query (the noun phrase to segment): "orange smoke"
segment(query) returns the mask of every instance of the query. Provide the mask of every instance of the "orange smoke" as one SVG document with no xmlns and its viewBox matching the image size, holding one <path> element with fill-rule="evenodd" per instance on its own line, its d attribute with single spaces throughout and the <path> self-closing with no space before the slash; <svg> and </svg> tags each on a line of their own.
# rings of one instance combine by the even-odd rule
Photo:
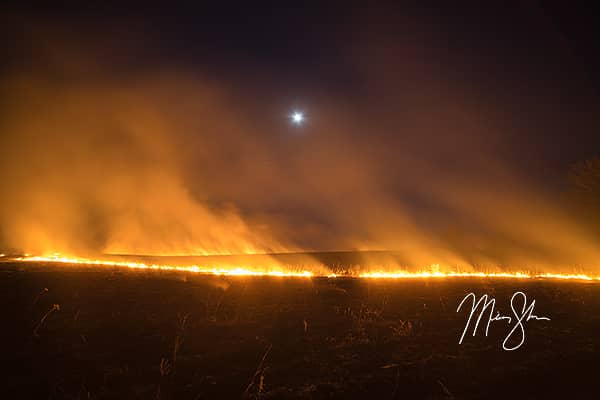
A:
<svg viewBox="0 0 600 400">
<path fill-rule="evenodd" d="M 29 69 L 7 72 L 0 81 L 4 100 L 0 141 L 0 249 L 3 253 L 68 254 L 67 260 L 103 260 L 101 254 L 200 255 L 265 253 L 320 250 L 397 250 L 401 256 L 384 266 L 365 258 L 361 276 L 403 276 L 405 265 L 426 276 L 478 275 L 482 270 L 539 277 L 580 271 L 590 277 L 599 273 L 600 247 L 587 222 L 577 218 L 559 194 L 547 191 L 515 164 L 500 157 L 497 150 L 513 148 L 503 113 L 497 114 L 435 71 L 440 62 L 431 63 L 413 46 L 405 46 L 412 63 L 407 65 L 401 48 L 388 63 L 376 57 L 351 57 L 373 97 L 351 101 L 342 96 L 312 87 L 307 122 L 300 129 L 288 127 L 288 104 L 281 97 L 261 95 L 277 92 L 277 83 L 262 75 L 248 81 L 215 82 L 208 74 L 175 66 L 150 68 L 138 73 L 124 72 L 94 56 L 94 46 L 67 35 L 35 35 L 31 39 L 30 47 L 38 62 Z M 420 267 L 439 263 L 448 267 L 442 272 L 419 272 Z M 103 50 L 122 39 L 102 34 Z M 369 98 L 382 98 L 387 107 L 373 107 Z"/>
</svg>

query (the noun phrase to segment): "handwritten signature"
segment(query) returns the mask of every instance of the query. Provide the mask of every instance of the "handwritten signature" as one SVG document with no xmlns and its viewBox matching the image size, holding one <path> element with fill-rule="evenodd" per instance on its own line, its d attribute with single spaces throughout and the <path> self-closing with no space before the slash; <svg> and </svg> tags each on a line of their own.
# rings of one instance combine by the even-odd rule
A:
<svg viewBox="0 0 600 400">
<path fill-rule="evenodd" d="M 476 335 L 479 325 L 483 318 L 484 314 L 488 311 L 487 322 L 485 326 L 485 335 L 487 338 L 490 325 L 492 322 L 504 320 L 512 327 L 502 343 L 502 348 L 507 351 L 511 351 L 516 350 L 524 344 L 526 336 L 524 324 L 531 320 L 545 320 L 549 322 L 550 318 L 542 316 L 538 316 L 534 314 L 535 300 L 528 304 L 526 294 L 520 291 L 516 291 L 511 297 L 510 304 L 513 316 L 503 315 L 495 309 L 496 299 L 488 297 L 486 293 L 477 300 L 476 295 L 472 292 L 466 295 L 460 303 L 456 311 L 458 314 L 466 300 L 472 300 L 471 309 L 468 319 L 459 341 L 460 345 L 476 315 L 476 321 L 473 328 L 472 336 Z M 514 337 L 518 340 L 517 344 L 509 345 L 509 340 Z"/>
</svg>

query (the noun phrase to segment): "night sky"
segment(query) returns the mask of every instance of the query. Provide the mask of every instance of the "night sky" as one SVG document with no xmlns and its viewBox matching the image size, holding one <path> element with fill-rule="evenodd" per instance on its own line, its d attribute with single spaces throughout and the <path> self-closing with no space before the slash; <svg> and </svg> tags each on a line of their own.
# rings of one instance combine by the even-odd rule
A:
<svg viewBox="0 0 600 400">
<path fill-rule="evenodd" d="M 575 163 L 595 157 L 600 149 L 600 65 L 594 13 L 586 8 L 530 1 L 506 4 L 393 2 L 373 4 L 346 1 L 271 5 L 251 2 L 181 7 L 36 6 L 4 5 L 2 16 L 3 57 L 0 80 L 2 100 L 0 244 L 5 248 L 33 252 L 107 252 L 167 254 L 230 253 L 312 250 L 391 249 L 407 253 L 406 263 L 531 264 L 547 265 L 596 263 L 600 253 L 594 228 L 570 199 L 569 171 Z M 307 121 L 297 127 L 288 118 L 294 110 L 304 111 Z"/>
</svg>

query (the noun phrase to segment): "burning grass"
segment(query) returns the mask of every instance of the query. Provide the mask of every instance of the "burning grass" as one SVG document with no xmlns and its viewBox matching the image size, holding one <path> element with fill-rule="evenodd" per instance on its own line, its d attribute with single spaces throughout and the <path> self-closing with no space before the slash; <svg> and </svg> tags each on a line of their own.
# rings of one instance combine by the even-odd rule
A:
<svg viewBox="0 0 600 400">
<path fill-rule="evenodd" d="M 218 266 L 184 265 L 178 265 L 162 263 L 151 263 L 109 259 L 103 260 L 64 256 L 55 254 L 50 256 L 27 256 L 14 258 L 6 261 L 12 261 L 32 263 L 48 263 L 59 265 L 101 266 L 145 270 L 172 271 L 224 276 L 252 276 L 295 277 L 300 278 L 323 277 L 331 278 L 344 277 L 354 277 L 372 279 L 407 279 L 430 278 L 484 278 L 517 279 L 544 279 L 575 280 L 600 282 L 600 276 L 581 273 L 566 272 L 564 273 L 523 271 L 503 272 L 458 271 L 447 267 L 442 270 L 438 264 L 433 264 L 426 269 L 418 271 L 398 270 L 380 270 L 375 267 L 369 268 L 365 271 L 356 271 L 350 270 L 339 273 L 329 272 L 326 266 L 321 264 L 310 266 L 303 265 L 298 268 L 294 268 L 289 265 L 274 263 L 270 265 L 242 265 L 223 263 Z"/>
<path fill-rule="evenodd" d="M 4 316 L 4 342 L 13 344 L 4 352 L 14 367 L 5 373 L 4 393 L 15 398 L 247 398 L 475 398 L 495 387 L 489 398 L 505 398 L 516 392 L 535 390 L 539 397 L 574 396 L 591 388 L 600 342 L 592 333 L 599 328 L 600 286 L 590 281 L 535 279 L 484 279 L 478 278 L 444 279 L 283 279 L 268 276 L 252 279 L 234 276 L 175 273 L 125 273 L 121 269 L 98 267 L 85 270 L 31 265 L 31 269 L 2 266 L 6 273 L 0 274 L 0 291 L 10 305 Z M 492 330 L 489 338 L 478 337 L 460 346 L 457 341 L 465 320 L 453 311 L 466 290 L 489 293 L 505 301 L 517 287 L 528 292 L 553 318 L 551 324 L 530 326 L 524 351 L 508 355 L 497 346 L 503 332 Z M 43 320 L 34 337 L 31 331 Z"/>
</svg>

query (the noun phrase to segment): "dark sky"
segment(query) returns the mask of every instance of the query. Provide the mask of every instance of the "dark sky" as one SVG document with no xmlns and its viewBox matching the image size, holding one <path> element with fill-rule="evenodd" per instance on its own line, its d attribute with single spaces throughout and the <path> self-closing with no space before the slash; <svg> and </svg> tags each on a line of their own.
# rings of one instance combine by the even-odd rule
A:
<svg viewBox="0 0 600 400">
<path fill-rule="evenodd" d="M 333 93 L 356 101 L 357 108 L 362 109 L 366 98 L 372 108 L 390 107 L 389 102 L 373 89 L 370 75 L 363 72 L 371 64 L 393 68 L 399 64 L 413 64 L 413 68 L 423 68 L 440 80 L 454 83 L 469 96 L 498 109 L 498 101 L 511 117 L 520 120 L 533 119 L 527 133 L 512 132 L 529 152 L 539 139 L 559 142 L 547 157 L 569 162 L 580 156 L 580 147 L 592 153 L 590 145 L 597 144 L 595 118 L 600 86 L 600 59 L 595 33 L 597 19 L 590 8 L 559 2 L 438 2 L 376 2 L 372 3 L 345 1 L 289 4 L 236 2 L 227 3 L 207 2 L 179 7 L 168 5 L 145 7 L 96 5 L 6 6 L 5 38 L 10 55 L 4 62 L 14 68 L 40 67 L 40 56 L 32 46 L 36 35 L 45 35 L 47 29 L 72 40 L 89 52 L 86 57 L 98 57 L 95 72 L 112 79 L 128 79 L 141 71 L 178 67 L 192 72 L 196 70 L 237 88 L 244 86 L 249 91 L 259 90 L 266 80 L 274 86 L 273 101 L 283 103 L 296 100 L 309 102 L 314 93 Z M 358 66 L 355 57 L 368 57 L 373 53 L 377 58 Z M 72 71 L 61 71 L 60 67 L 53 72 L 67 74 L 66 79 L 73 79 Z M 567 144 L 560 139 L 568 135 Z"/>
<path fill-rule="evenodd" d="M 548 218 L 560 229 L 582 239 L 571 248 L 591 248 L 586 235 L 565 211 L 560 199 L 568 189 L 567 174 L 572 163 L 595 156 L 600 148 L 599 128 L 600 59 L 594 35 L 597 22 L 591 9 L 557 2 L 439 2 L 344 2 L 284 2 L 152 7 L 4 5 L 2 77 L 5 107 L 3 177 L 7 182 L 28 181 L 27 190 L 10 187 L 3 209 L 4 242 L 25 248 L 33 229 L 43 243 L 49 237 L 65 237 L 60 246 L 72 247 L 72 234 L 92 226 L 83 246 L 99 251 L 149 251 L 143 231 L 177 231 L 158 235 L 170 252 L 195 251 L 217 252 L 291 249 L 403 248 L 420 254 L 431 245 L 463 260 L 473 247 L 483 260 L 499 263 L 535 258 L 556 243 L 537 236 Z M 142 182 L 163 182 L 176 183 L 176 198 L 161 203 L 136 205 L 131 194 L 154 195 Z M 189 205 L 210 228 L 206 236 L 187 225 L 186 213 L 171 215 Z M 224 243 L 224 213 L 239 225 L 239 237 Z M 307 121 L 303 127 L 292 127 L 286 117 L 295 107 L 306 111 Z M 29 199 L 51 195 L 55 206 L 41 206 Z M 506 213 L 505 218 L 523 229 L 504 226 L 494 212 Z M 62 219 L 72 220 L 70 229 L 49 228 Z M 560 248 L 547 257 L 565 259 L 570 250 Z M 20 206 L 31 213 L 16 220 L 12 217 Z M 25 158 L 40 166 L 36 173 L 24 166 Z M 86 186 L 91 182 L 107 182 L 101 190 Z M 106 204 L 107 190 L 121 200 Z M 540 201 L 539 213 L 531 213 L 531 203 Z M 160 209 L 149 219 L 144 209 Z M 186 245 L 172 242 L 184 236 Z M 100 174 L 97 165 L 110 165 Z"/>
</svg>

